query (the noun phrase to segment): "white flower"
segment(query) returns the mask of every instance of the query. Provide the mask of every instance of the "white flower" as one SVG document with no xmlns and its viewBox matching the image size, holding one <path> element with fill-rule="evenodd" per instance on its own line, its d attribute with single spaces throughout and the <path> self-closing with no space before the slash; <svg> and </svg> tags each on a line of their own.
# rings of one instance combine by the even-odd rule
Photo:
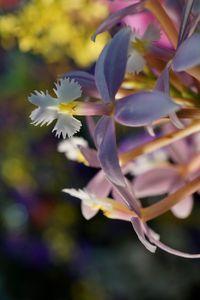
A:
<svg viewBox="0 0 200 300">
<path fill-rule="evenodd" d="M 130 73 L 137 74 L 142 71 L 145 65 L 145 60 L 143 56 L 153 42 L 160 39 L 160 32 L 158 28 L 153 24 L 150 24 L 146 30 L 142 37 L 141 37 L 135 32 L 132 33 L 130 40 L 129 53 L 128 51 L 127 72 Z"/>
<path fill-rule="evenodd" d="M 83 216 L 87 219 L 89 219 L 96 215 L 96 214 L 100 209 L 105 212 L 112 211 L 112 204 L 108 202 L 104 199 L 100 199 L 95 196 L 94 194 L 90 193 L 86 190 L 84 190 L 78 189 L 80 190 L 72 189 L 63 189 L 62 191 L 80 199 L 82 201 L 81 206 Z"/>
<path fill-rule="evenodd" d="M 80 130 L 81 126 L 81 122 L 72 116 L 76 109 L 76 105 L 72 102 L 80 97 L 82 93 L 80 85 L 75 81 L 69 78 L 59 79 L 58 83 L 55 83 L 56 88 L 53 90 L 58 98 L 51 97 L 47 90 L 46 93 L 42 92 L 35 91 L 28 99 L 34 105 L 39 107 L 33 111 L 30 116 L 32 124 L 41 126 L 48 125 L 56 119 L 58 119 L 52 131 L 56 131 L 56 136 L 66 138 L 66 136 L 70 137 Z"/>
<path fill-rule="evenodd" d="M 137 176 L 152 169 L 152 168 L 162 166 L 167 164 L 168 162 L 168 157 L 167 153 L 163 150 L 160 149 L 155 152 L 151 154 L 145 155 L 139 157 L 127 166 L 127 172 L 128 172 L 134 176 Z"/>
<path fill-rule="evenodd" d="M 61 141 L 58 145 L 58 152 L 63 152 L 68 159 L 75 161 L 79 161 L 81 156 L 80 147 L 88 147 L 88 144 L 86 140 L 80 137 L 73 137 L 67 140 Z"/>
</svg>

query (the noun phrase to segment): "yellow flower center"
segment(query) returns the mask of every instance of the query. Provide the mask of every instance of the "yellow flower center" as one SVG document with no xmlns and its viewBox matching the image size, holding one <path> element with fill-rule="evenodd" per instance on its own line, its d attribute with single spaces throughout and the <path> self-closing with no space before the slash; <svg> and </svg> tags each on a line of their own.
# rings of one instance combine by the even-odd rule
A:
<svg viewBox="0 0 200 300">
<path fill-rule="evenodd" d="M 146 50 L 148 46 L 148 43 L 147 42 L 137 38 L 135 38 L 135 39 L 132 43 L 132 47 L 137 50 L 140 54 L 145 54 Z"/>
<path fill-rule="evenodd" d="M 66 112 L 68 114 L 72 115 L 76 115 L 76 113 L 78 106 L 76 103 L 72 101 L 73 102 L 65 103 L 60 103 L 59 106 L 59 110 L 62 112 Z"/>
</svg>

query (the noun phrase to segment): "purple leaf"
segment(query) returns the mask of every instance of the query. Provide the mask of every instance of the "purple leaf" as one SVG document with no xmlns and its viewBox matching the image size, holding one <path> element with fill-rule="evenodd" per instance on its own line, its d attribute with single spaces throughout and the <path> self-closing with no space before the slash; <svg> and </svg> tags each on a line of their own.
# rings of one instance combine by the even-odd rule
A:
<svg viewBox="0 0 200 300">
<path fill-rule="evenodd" d="M 125 183 L 123 175 L 120 168 L 118 158 L 116 144 L 115 133 L 115 129 L 113 120 L 109 117 L 104 116 L 98 121 L 95 133 L 96 143 L 98 147 L 98 156 L 103 170 L 110 181 L 120 186 L 125 186 Z"/>
<path fill-rule="evenodd" d="M 110 117 L 104 116 L 99 121 L 96 128 L 95 134 L 96 142 L 98 149 L 98 155 L 101 166 L 106 176 L 123 198 L 125 204 L 131 209 L 139 216 L 140 214 L 140 208 L 134 195 L 127 184 L 123 175 L 119 164 L 116 144 L 115 131 L 114 122 Z"/>
<path fill-rule="evenodd" d="M 145 1 L 140 1 L 140 3 L 136 3 L 119 10 L 111 15 L 99 26 L 95 32 L 92 37 L 92 40 L 95 41 L 97 35 L 101 33 L 109 30 L 120 22 L 123 18 L 129 15 L 135 14 L 142 11 L 143 9 L 143 2 Z"/>
<path fill-rule="evenodd" d="M 118 32 L 108 43 L 104 48 L 96 64 L 95 73 L 95 78 L 97 87 L 102 97 L 103 101 L 107 103 L 109 102 L 113 102 L 115 98 L 115 94 L 116 94 L 124 78 L 126 68 L 128 52 L 129 41 L 130 37 L 131 29 L 127 27 L 125 27 Z"/>
<path fill-rule="evenodd" d="M 178 48 L 176 52 L 175 56 L 172 62 L 172 70 L 178 72 L 186 70 L 200 64 L 200 35 L 199 33 L 195 33 L 195 34 L 185 40 L 184 41 Z"/>
<path fill-rule="evenodd" d="M 168 95 L 162 92 L 156 91 L 151 92 L 139 92 L 128 96 L 121 99 L 117 101 L 116 105 L 115 118 L 116 121 L 124 125 L 136 127 L 139 126 L 145 126 L 150 124 L 154 121 L 162 117 L 168 116 L 171 113 L 179 110 L 180 106 L 174 103 Z"/>
</svg>

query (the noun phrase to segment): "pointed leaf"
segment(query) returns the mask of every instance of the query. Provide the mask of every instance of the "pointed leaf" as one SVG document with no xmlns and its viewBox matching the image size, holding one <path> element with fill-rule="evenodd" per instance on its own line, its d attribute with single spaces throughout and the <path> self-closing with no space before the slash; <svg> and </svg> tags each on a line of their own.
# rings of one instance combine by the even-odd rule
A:
<svg viewBox="0 0 200 300">
<path fill-rule="evenodd" d="M 99 121 L 96 128 L 95 135 L 96 141 L 98 148 L 98 156 L 103 170 L 110 181 L 120 186 L 124 186 L 125 184 L 123 175 L 120 168 L 118 158 L 116 144 L 115 133 L 115 129 L 114 124 L 112 119 L 108 117 L 102 117 Z"/>
<path fill-rule="evenodd" d="M 120 30 L 109 42 L 104 48 L 96 64 L 95 73 L 95 78 L 97 87 L 101 95 L 104 102 L 110 102 L 114 101 L 116 94 L 124 78 L 126 67 L 128 54 L 128 50 L 130 35 L 131 30 L 127 27 Z"/>
<path fill-rule="evenodd" d="M 145 1 L 140 1 L 140 3 L 136 3 L 119 10 L 111 15 L 99 26 L 95 32 L 92 37 L 92 40 L 95 41 L 97 35 L 101 33 L 109 30 L 116 25 L 125 17 L 129 15 L 132 15 L 142 11 L 143 9 L 143 2 Z"/>
<path fill-rule="evenodd" d="M 135 127 L 148 125 L 158 119 L 162 117 L 168 116 L 172 112 L 176 111 L 181 107 L 174 103 L 167 94 L 157 91 L 152 92 L 139 92 L 128 96 L 121 99 L 116 103 L 115 120 L 120 123 L 124 125 L 131 126 Z"/>
<path fill-rule="evenodd" d="M 184 41 L 178 48 L 176 52 L 175 56 L 172 62 L 172 69 L 177 72 L 183 71 L 193 67 L 200 64 L 200 35 L 199 33 L 195 33 L 195 34 L 185 40 Z"/>
</svg>

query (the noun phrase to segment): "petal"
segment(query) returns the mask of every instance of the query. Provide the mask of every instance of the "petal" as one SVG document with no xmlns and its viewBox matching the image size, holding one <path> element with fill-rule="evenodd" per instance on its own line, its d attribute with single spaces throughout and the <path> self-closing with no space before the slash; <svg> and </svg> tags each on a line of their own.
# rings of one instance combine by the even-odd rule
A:
<svg viewBox="0 0 200 300">
<path fill-rule="evenodd" d="M 66 152 L 70 151 L 75 148 L 79 148 L 80 146 L 84 147 L 88 147 L 88 143 L 84 138 L 80 137 L 74 137 L 68 140 L 61 141 L 58 145 L 58 152 Z"/>
<path fill-rule="evenodd" d="M 191 214 L 193 207 L 193 198 L 194 197 L 190 196 L 186 198 L 185 198 L 180 202 L 174 206 L 173 206 L 171 210 L 176 217 L 182 219 L 186 218 Z"/>
<path fill-rule="evenodd" d="M 97 151 L 95 150 L 90 148 L 80 147 L 80 150 L 82 154 L 86 160 L 89 164 L 90 167 L 96 168 L 100 168 L 100 164 L 99 160 L 97 156 Z"/>
<path fill-rule="evenodd" d="M 131 126 L 144 126 L 150 124 L 154 121 L 160 118 L 168 115 L 172 112 L 180 109 L 180 106 L 174 103 L 167 94 L 157 91 L 151 92 L 139 92 L 128 96 L 121 99 L 117 101 L 116 105 L 115 118 L 116 121 L 124 125 Z"/>
<path fill-rule="evenodd" d="M 101 118 L 97 124 L 96 130 L 95 131 L 95 135 L 96 141 L 98 148 L 98 154 L 99 160 L 104 171 L 106 175 L 111 181 L 112 182 L 120 186 L 125 186 L 124 178 L 121 169 L 119 165 L 118 155 L 117 152 L 115 136 L 115 129 L 113 120 L 109 117 L 105 117 L 107 116 Z"/>
<path fill-rule="evenodd" d="M 129 27 L 125 27 L 118 32 L 108 43 L 104 48 L 96 64 L 95 71 L 95 79 L 98 90 L 101 95 L 104 102 L 109 102 L 114 101 L 115 96 L 124 78 L 125 71 L 127 62 L 128 50 L 130 35 L 131 31 Z"/>
<path fill-rule="evenodd" d="M 63 152 L 68 159 L 76 161 L 78 156 L 80 153 L 80 147 L 87 147 L 88 145 L 87 141 L 81 137 L 73 137 L 69 139 L 61 141 L 58 145 L 58 149 L 57 147 L 58 152 Z"/>
<path fill-rule="evenodd" d="M 89 95 L 94 96 L 92 95 L 97 95 L 97 90 L 95 82 L 94 75 L 91 74 L 87 72 L 83 71 L 72 71 L 74 72 L 69 72 L 64 74 L 64 77 L 67 77 L 73 79 L 77 82 L 79 83 L 82 88 L 83 92 Z"/>
<path fill-rule="evenodd" d="M 146 172 L 138 176 L 134 179 L 133 184 L 134 190 L 137 197 L 145 197 L 157 195 L 161 195 L 169 192 L 172 182 L 176 179 L 177 175 L 177 171 L 175 168 L 171 167 L 165 168 L 156 168 L 152 170 Z"/>
<path fill-rule="evenodd" d="M 41 107 L 56 106 L 58 105 L 58 100 L 52 97 L 48 94 L 48 91 L 46 91 L 46 95 L 43 91 L 37 92 L 39 91 L 35 91 L 35 94 L 32 93 L 30 97 L 28 97 L 29 102 L 31 102 L 33 104 Z"/>
<path fill-rule="evenodd" d="M 105 116 L 100 119 L 97 125 L 95 133 L 96 143 L 98 147 L 98 155 L 101 166 L 107 177 L 116 188 L 123 198 L 126 205 L 131 209 L 138 215 L 140 215 L 140 210 L 137 202 L 133 193 L 129 189 L 126 183 L 120 167 L 118 157 L 116 143 L 115 133 L 115 129 L 113 120 L 109 117 Z"/>
<path fill-rule="evenodd" d="M 141 242 L 150 252 L 155 253 L 156 249 L 156 246 L 151 244 L 146 238 L 145 235 L 145 231 L 143 225 L 143 223 L 137 218 L 132 218 L 131 221 L 133 227 L 138 237 Z"/>
<path fill-rule="evenodd" d="M 62 191 L 72 196 L 80 199 L 81 201 L 81 210 L 84 217 L 88 220 L 95 216 L 99 210 L 100 209 L 92 207 L 93 201 L 94 200 L 95 202 L 95 198 L 91 195 L 86 191 L 79 189 L 80 190 L 72 189 L 63 189 Z"/>
<path fill-rule="evenodd" d="M 200 258 L 200 254 L 191 254 L 176 250 L 166 245 L 159 241 L 159 239 L 155 237 L 155 233 L 151 230 L 148 230 L 147 233 L 147 235 L 150 241 L 156 245 L 159 248 L 169 253 L 180 257 L 187 258 Z"/>
<path fill-rule="evenodd" d="M 97 35 L 101 33 L 109 30 L 122 20 L 125 16 L 134 14 L 142 11 L 143 7 L 142 8 L 142 3 L 136 3 L 119 10 L 111 15 L 99 26 L 95 32 L 92 37 L 92 40 L 95 41 Z M 141 2 L 143 2 L 142 0 Z"/>
<path fill-rule="evenodd" d="M 82 93 L 81 88 L 81 86 L 73 79 L 68 78 L 64 78 L 59 80 L 58 83 L 55 83 L 56 89 L 55 87 L 54 91 L 57 96 L 60 103 L 62 102 L 63 103 L 71 102 L 76 99 L 80 97 Z"/>
<path fill-rule="evenodd" d="M 58 114 L 56 109 L 55 109 L 48 107 L 47 108 L 43 107 L 40 107 L 36 109 L 31 113 L 30 117 L 32 121 L 32 124 L 36 125 L 36 126 L 40 124 L 40 126 L 43 126 L 45 124 L 49 125 L 50 123 L 56 119 Z"/>
<path fill-rule="evenodd" d="M 137 73 L 137 74 L 143 70 L 145 65 L 145 61 L 142 55 L 135 50 L 133 49 L 131 52 L 131 54 L 128 59 L 127 64 L 126 71 L 133 74 Z"/>
<path fill-rule="evenodd" d="M 195 34 L 185 40 L 184 41 L 178 48 L 176 52 L 175 56 L 172 62 L 172 67 L 173 71 L 177 71 L 178 72 L 186 70 L 200 64 L 200 54 L 199 56 L 200 49 L 200 35 L 199 33 L 195 33 Z"/>
<path fill-rule="evenodd" d="M 58 120 L 55 125 L 52 131 L 56 131 L 56 136 L 58 136 L 58 138 L 62 135 L 65 140 L 66 136 L 71 137 L 80 130 L 80 129 L 82 125 L 80 121 L 73 117 L 69 115 L 61 113 L 59 113 L 58 118 Z"/>
<path fill-rule="evenodd" d="M 172 160 L 176 163 L 180 164 L 187 163 L 194 154 L 193 146 L 192 148 L 191 145 L 191 141 L 187 141 L 189 140 L 185 138 L 186 139 L 181 139 L 178 141 L 177 141 L 166 147 L 165 148 L 166 151 Z M 163 133 L 165 134 L 169 134 L 170 132 L 174 132 L 174 127 L 170 124 L 168 124 L 163 127 Z"/>
<path fill-rule="evenodd" d="M 86 188 L 87 191 L 93 194 L 96 194 L 94 195 L 98 197 L 96 198 L 104 198 L 108 197 L 109 193 L 110 193 L 112 186 L 110 182 L 107 179 L 104 172 L 101 170 L 93 177 L 87 185 Z"/>
<path fill-rule="evenodd" d="M 188 196 L 178 203 L 177 204 L 173 206 L 171 210 L 173 214 L 177 217 L 182 219 L 187 218 L 190 214 L 192 210 L 193 206 L 193 198 L 192 196 Z M 171 187 L 170 192 L 170 194 L 174 192 L 178 189 L 182 187 L 183 186 L 185 182 L 184 181 L 181 177 L 177 177 L 176 181 L 174 183 Z"/>
<path fill-rule="evenodd" d="M 85 202 L 81 202 L 81 211 L 83 216 L 86 220 L 90 220 L 92 218 L 98 213 L 99 209 L 92 208 L 84 203 Z"/>
</svg>

